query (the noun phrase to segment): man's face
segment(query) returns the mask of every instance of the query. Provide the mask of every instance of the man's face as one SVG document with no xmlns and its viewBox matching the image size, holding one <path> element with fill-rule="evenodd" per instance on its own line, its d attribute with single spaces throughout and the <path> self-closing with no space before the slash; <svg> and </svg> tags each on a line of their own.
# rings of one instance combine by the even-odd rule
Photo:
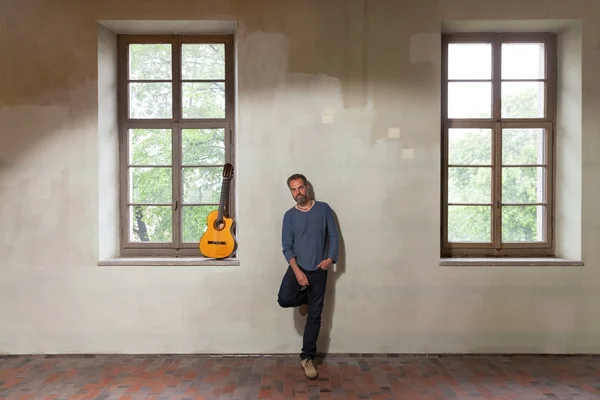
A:
<svg viewBox="0 0 600 400">
<path fill-rule="evenodd" d="M 289 185 L 290 191 L 293 197 L 298 204 L 303 205 L 308 202 L 307 187 L 304 183 L 302 179 L 298 179 L 290 181 Z"/>
</svg>

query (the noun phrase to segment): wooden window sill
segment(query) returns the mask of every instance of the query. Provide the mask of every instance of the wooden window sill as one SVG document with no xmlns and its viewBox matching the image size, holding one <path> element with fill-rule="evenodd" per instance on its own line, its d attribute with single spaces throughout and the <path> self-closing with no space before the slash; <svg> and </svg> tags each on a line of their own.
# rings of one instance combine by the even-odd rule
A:
<svg viewBox="0 0 600 400">
<path fill-rule="evenodd" d="M 218 260 L 200 257 L 118 257 L 99 261 L 97 266 L 240 266 L 239 260 L 234 258 L 230 259 Z"/>
<path fill-rule="evenodd" d="M 462 257 L 455 257 L 451 258 L 444 258 L 440 259 L 440 265 L 443 266 L 559 266 L 563 267 L 582 266 L 584 265 L 583 261 L 574 260 L 562 258 L 547 257 L 537 258 L 524 258 L 510 257 L 488 258 L 482 257 L 478 258 Z"/>
</svg>

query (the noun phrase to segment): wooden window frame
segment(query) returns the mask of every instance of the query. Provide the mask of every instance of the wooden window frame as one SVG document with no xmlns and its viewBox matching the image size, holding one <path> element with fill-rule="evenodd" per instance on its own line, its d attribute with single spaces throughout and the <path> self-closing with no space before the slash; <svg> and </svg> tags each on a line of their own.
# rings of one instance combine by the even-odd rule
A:
<svg viewBox="0 0 600 400">
<path fill-rule="evenodd" d="M 181 135 L 182 129 L 225 129 L 225 162 L 234 164 L 235 154 L 234 139 L 235 123 L 235 98 L 234 36 L 230 34 L 188 35 L 152 35 L 118 35 L 118 106 L 119 128 L 120 180 L 120 246 L 121 256 L 128 257 L 202 257 L 197 243 L 184 243 L 182 239 L 182 207 L 183 201 Z M 148 129 L 172 129 L 172 183 L 173 191 L 171 207 L 172 211 L 172 242 L 159 243 L 155 242 L 137 242 L 129 240 L 129 193 L 128 130 L 137 128 Z M 183 43 L 204 44 L 216 43 L 225 45 L 225 118 L 189 119 L 182 117 L 181 47 Z M 129 80 L 129 44 L 152 44 L 154 43 L 171 44 L 172 58 L 172 77 L 167 81 L 172 83 L 172 118 L 164 119 L 142 119 L 129 117 L 129 98 L 128 94 Z M 235 219 L 235 179 L 230 182 L 229 194 L 226 205 L 228 216 Z M 222 80 L 203 80 L 195 79 L 184 81 L 199 82 L 224 81 Z M 195 203 L 190 205 L 215 205 L 213 204 Z"/>
<path fill-rule="evenodd" d="M 555 170 L 555 142 L 557 98 L 556 91 L 557 82 L 556 73 L 556 35 L 551 33 L 457 33 L 442 35 L 442 123 L 441 138 L 442 142 L 441 219 L 441 257 L 554 257 L 555 245 L 554 226 Z M 492 194 L 491 243 L 448 242 L 448 130 L 452 128 L 487 128 L 492 130 Z M 545 164 L 546 170 L 545 189 L 544 242 L 505 243 L 501 243 L 501 216 L 503 204 L 501 199 L 502 177 L 501 153 L 502 147 L 501 136 L 502 128 L 545 128 Z M 447 117 L 448 69 L 448 47 L 449 43 L 492 43 L 492 117 L 488 119 L 483 118 L 471 119 L 451 119 Z M 501 118 L 501 45 L 506 42 L 545 43 L 545 118 Z"/>
</svg>

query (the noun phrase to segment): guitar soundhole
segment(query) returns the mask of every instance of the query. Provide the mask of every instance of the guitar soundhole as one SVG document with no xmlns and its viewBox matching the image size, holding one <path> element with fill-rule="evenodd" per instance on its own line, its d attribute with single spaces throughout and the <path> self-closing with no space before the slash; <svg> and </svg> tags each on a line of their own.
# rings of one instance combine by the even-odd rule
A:
<svg viewBox="0 0 600 400">
<path fill-rule="evenodd" d="M 213 226 L 215 230 L 220 231 L 225 228 L 225 223 L 224 221 L 216 220 Z"/>
</svg>

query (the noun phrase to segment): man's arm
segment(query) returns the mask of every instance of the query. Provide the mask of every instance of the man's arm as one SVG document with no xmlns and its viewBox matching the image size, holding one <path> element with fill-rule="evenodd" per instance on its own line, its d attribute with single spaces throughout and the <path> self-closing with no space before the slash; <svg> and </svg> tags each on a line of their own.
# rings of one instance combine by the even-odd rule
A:
<svg viewBox="0 0 600 400">
<path fill-rule="evenodd" d="M 339 235 L 337 225 L 334 216 L 333 211 L 328 205 L 327 210 L 327 216 L 326 223 L 329 242 L 328 243 L 328 250 L 327 255 L 332 261 L 332 263 L 336 263 L 338 258 L 339 248 Z"/>
<path fill-rule="evenodd" d="M 283 219 L 282 230 L 282 251 L 286 260 L 294 272 L 297 280 L 300 285 L 305 286 L 309 284 L 308 280 L 306 276 L 300 269 L 296 261 L 296 255 L 293 247 L 294 241 L 293 226 L 290 218 L 288 214 L 286 214 Z"/>
<path fill-rule="evenodd" d="M 296 261 L 296 255 L 293 248 L 294 240 L 293 228 L 291 220 L 287 212 L 284 216 L 282 226 L 282 252 L 286 260 L 291 267 L 296 271 L 298 268 Z"/>
</svg>

